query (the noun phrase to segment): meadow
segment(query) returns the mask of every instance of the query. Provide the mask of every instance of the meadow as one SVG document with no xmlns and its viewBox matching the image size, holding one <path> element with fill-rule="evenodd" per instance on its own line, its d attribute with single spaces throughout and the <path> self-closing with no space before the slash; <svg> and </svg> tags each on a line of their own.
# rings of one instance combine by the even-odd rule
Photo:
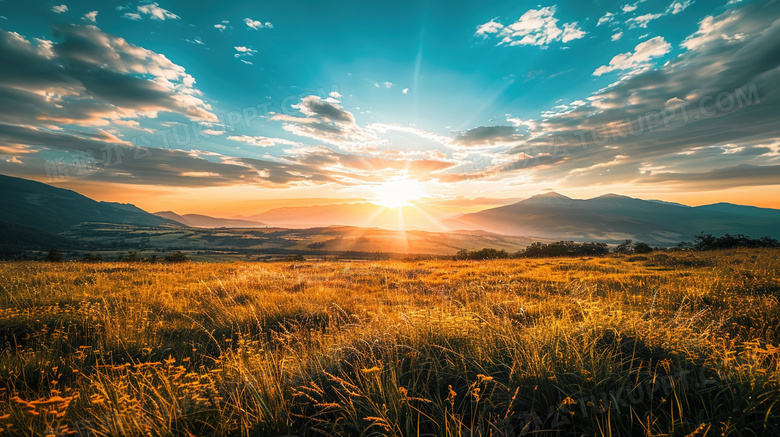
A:
<svg viewBox="0 0 780 437">
<path fill-rule="evenodd" d="M 356 261 L 183 264 L 7 262 L 0 264 L 0 428 L 3 435 L 177 436 L 322 435 L 489 436 L 548 435 L 743 436 L 780 435 L 780 249 L 739 249 L 726 251 L 652 253 L 647 255 L 478 261 Z"/>
</svg>

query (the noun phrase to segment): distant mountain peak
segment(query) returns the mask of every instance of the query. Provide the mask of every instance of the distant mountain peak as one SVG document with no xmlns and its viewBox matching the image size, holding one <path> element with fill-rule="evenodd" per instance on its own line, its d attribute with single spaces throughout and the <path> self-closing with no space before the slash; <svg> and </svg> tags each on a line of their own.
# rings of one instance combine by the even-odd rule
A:
<svg viewBox="0 0 780 437">
<path fill-rule="evenodd" d="M 608 193 L 597 197 L 597 198 L 612 199 L 610 198 L 623 199 L 631 199 L 631 197 L 623 195 L 612 193 Z"/>
<path fill-rule="evenodd" d="M 550 191 L 550 192 L 539 194 L 536 195 L 531 197 L 530 199 L 555 199 L 568 200 L 572 200 L 572 199 L 564 195 L 558 193 L 554 191 Z"/>
</svg>

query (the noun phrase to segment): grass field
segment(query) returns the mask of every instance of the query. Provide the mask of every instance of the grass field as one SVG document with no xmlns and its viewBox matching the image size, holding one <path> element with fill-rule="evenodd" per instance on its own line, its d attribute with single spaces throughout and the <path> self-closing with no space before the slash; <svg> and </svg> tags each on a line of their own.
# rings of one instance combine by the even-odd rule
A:
<svg viewBox="0 0 780 437">
<path fill-rule="evenodd" d="M 543 435 L 657 435 L 733 436 L 780 435 L 780 250 L 753 250 L 694 253 L 678 252 L 622 257 L 485 261 L 422 261 L 178 264 L 106 263 L 0 263 L 0 330 L 3 340 L 0 362 L 0 427 L 6 435 L 405 435 L 482 436 Z"/>
</svg>

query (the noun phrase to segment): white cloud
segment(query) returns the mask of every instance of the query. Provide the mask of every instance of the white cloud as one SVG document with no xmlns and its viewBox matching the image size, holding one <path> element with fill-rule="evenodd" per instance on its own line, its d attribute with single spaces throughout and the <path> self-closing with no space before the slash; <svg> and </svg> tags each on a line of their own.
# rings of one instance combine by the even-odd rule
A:
<svg viewBox="0 0 780 437">
<path fill-rule="evenodd" d="M 563 24 L 563 31 L 557 24 L 559 20 L 554 17 L 556 9 L 554 5 L 536 10 L 532 9 L 523 14 L 515 23 L 505 26 L 493 20 L 477 27 L 475 35 L 486 37 L 491 34 L 501 38 L 499 45 L 507 45 L 514 46 L 523 45 L 546 46 L 555 41 L 566 42 L 582 38 L 586 33 L 579 28 L 576 22 Z"/>
<path fill-rule="evenodd" d="M 566 43 L 570 41 L 582 38 L 586 33 L 577 27 L 577 22 L 573 23 L 568 23 L 564 24 L 563 34 L 561 38 L 561 42 Z"/>
<path fill-rule="evenodd" d="M 611 36 L 611 40 L 613 41 L 617 41 L 621 39 L 623 35 L 623 31 L 616 33 Z"/>
<path fill-rule="evenodd" d="M 699 29 L 693 34 L 689 36 L 682 42 L 681 46 L 689 50 L 698 49 L 708 44 L 724 40 L 728 41 L 741 39 L 741 35 L 730 31 L 738 21 L 738 15 L 732 15 L 717 21 L 716 22 L 712 16 L 708 16 L 699 23 Z M 734 35 L 729 37 L 729 32 Z"/>
<path fill-rule="evenodd" d="M 96 22 L 96 18 L 98 14 L 98 11 L 91 11 L 84 15 L 83 18 L 85 20 L 90 21 L 94 23 Z"/>
<path fill-rule="evenodd" d="M 648 23 L 653 20 L 657 19 L 665 15 L 660 13 L 658 14 L 646 14 L 628 19 L 627 22 L 633 28 L 639 27 L 640 28 L 647 28 Z"/>
<path fill-rule="evenodd" d="M 403 94 L 408 94 L 409 90 L 409 88 L 404 88 L 402 91 Z"/>
<path fill-rule="evenodd" d="M 634 72 L 643 70 L 649 67 L 649 61 L 653 59 L 664 55 L 670 51 L 671 45 L 662 38 L 664 37 L 658 36 L 637 45 L 634 52 L 628 52 L 614 56 L 608 65 L 602 66 L 595 70 L 593 75 L 600 76 L 606 73 L 617 70 L 631 70 Z"/>
<path fill-rule="evenodd" d="M 222 23 L 214 24 L 214 26 L 213 27 L 217 29 L 221 32 L 224 31 L 229 23 L 229 20 L 224 20 L 220 22 Z"/>
<path fill-rule="evenodd" d="M 54 6 L 52 7 L 52 11 L 56 13 L 64 13 L 68 11 L 68 6 L 63 4 L 63 5 Z"/>
<path fill-rule="evenodd" d="M 141 15 L 137 13 L 133 12 L 129 12 L 124 14 L 123 13 L 123 17 L 131 20 L 137 21 L 142 19 Z"/>
<path fill-rule="evenodd" d="M 622 6 L 621 9 L 624 13 L 627 13 L 635 11 L 638 8 L 637 3 L 633 3 L 635 4 L 627 4 Z"/>
<path fill-rule="evenodd" d="M 686 0 L 682 1 L 676 0 L 667 8 L 666 13 L 677 14 L 683 11 L 687 8 L 694 3 L 694 0 Z"/>
<path fill-rule="evenodd" d="M 137 9 L 139 13 L 145 15 L 149 15 L 152 19 L 161 21 L 165 21 L 167 19 L 179 19 L 179 16 L 163 8 L 159 7 L 158 3 L 151 3 L 149 4 L 139 5 Z"/>
<path fill-rule="evenodd" d="M 248 48 L 244 46 L 237 46 L 233 48 L 240 53 L 245 53 L 250 55 L 257 52 L 257 51 L 250 48 Z"/>
<path fill-rule="evenodd" d="M 234 54 L 234 57 L 240 60 L 246 64 L 251 65 L 253 64 L 249 61 L 241 58 L 250 57 L 254 55 L 258 51 L 248 47 L 242 46 L 235 46 L 234 49 L 238 52 Z"/>
<path fill-rule="evenodd" d="M 606 12 L 605 15 L 598 19 L 597 26 L 611 22 L 614 20 L 614 14 L 610 12 Z"/>
<path fill-rule="evenodd" d="M 202 130 L 202 133 L 208 135 L 217 136 L 225 133 L 227 132 L 223 130 L 219 130 L 208 128 L 210 129 L 206 129 Z"/>
<path fill-rule="evenodd" d="M 487 37 L 489 34 L 493 34 L 497 33 L 505 27 L 503 25 L 493 20 L 488 22 L 481 25 L 477 27 L 476 35 Z"/>
<path fill-rule="evenodd" d="M 264 24 L 263 22 L 254 20 L 250 18 L 246 18 L 243 20 L 248 27 L 255 30 L 264 28 Z M 269 25 L 271 24 L 269 23 L 265 23 Z M 273 27 L 272 25 L 268 27 Z"/>
</svg>

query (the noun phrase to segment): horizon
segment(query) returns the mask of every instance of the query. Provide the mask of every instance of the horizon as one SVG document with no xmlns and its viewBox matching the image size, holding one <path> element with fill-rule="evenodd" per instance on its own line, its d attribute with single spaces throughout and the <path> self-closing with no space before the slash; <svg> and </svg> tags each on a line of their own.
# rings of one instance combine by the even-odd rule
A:
<svg viewBox="0 0 780 437">
<path fill-rule="evenodd" d="M 397 212 L 403 227 L 414 215 L 435 224 L 443 217 L 486 210 L 552 191 L 580 200 L 611 194 L 697 206 L 724 203 L 780 209 L 780 136 L 776 98 L 780 80 L 771 55 L 780 9 L 777 1 L 743 1 L 641 0 L 637 2 L 607 1 L 594 8 L 573 1 L 445 5 L 441 2 L 388 5 L 306 3 L 207 5 L 195 10 L 180 1 L 132 2 L 114 7 L 97 2 L 4 4 L 0 9 L 0 57 L 8 67 L 0 75 L 0 173 L 70 189 L 96 200 L 133 204 L 146 211 L 245 219 L 277 208 L 366 203 Z M 439 12 L 446 6 L 450 12 L 446 21 Z"/>
</svg>

